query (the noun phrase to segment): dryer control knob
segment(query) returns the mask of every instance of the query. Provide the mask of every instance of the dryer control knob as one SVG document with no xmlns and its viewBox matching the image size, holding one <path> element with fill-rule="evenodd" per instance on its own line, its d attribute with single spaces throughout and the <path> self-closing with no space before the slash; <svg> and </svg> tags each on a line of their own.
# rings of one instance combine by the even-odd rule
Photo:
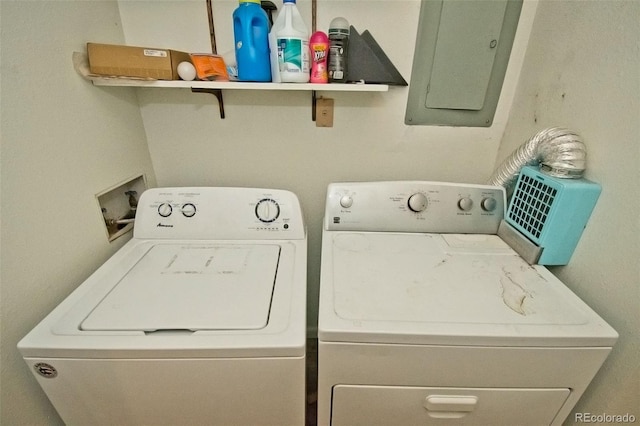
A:
<svg viewBox="0 0 640 426">
<path fill-rule="evenodd" d="M 276 201 L 272 199 L 268 198 L 264 198 L 256 204 L 255 213 L 257 217 L 261 222 L 270 223 L 275 221 L 279 217 L 280 211 L 280 207 Z"/>
<path fill-rule="evenodd" d="M 485 211 L 490 212 L 494 210 L 497 206 L 497 202 L 494 198 L 488 197 L 490 198 L 484 198 L 481 202 L 481 208 Z"/>
<path fill-rule="evenodd" d="M 171 215 L 172 213 L 172 206 L 168 203 L 163 203 L 158 206 L 158 214 L 162 217 L 167 217 Z"/>
<path fill-rule="evenodd" d="M 422 193 L 415 193 L 409 197 L 408 202 L 408 206 L 410 210 L 417 213 L 426 210 L 428 204 L 428 200 L 426 196 Z"/>
<path fill-rule="evenodd" d="M 473 206 L 473 201 L 470 197 L 465 197 L 458 200 L 458 206 L 460 210 L 465 211 L 469 211 Z"/>
</svg>

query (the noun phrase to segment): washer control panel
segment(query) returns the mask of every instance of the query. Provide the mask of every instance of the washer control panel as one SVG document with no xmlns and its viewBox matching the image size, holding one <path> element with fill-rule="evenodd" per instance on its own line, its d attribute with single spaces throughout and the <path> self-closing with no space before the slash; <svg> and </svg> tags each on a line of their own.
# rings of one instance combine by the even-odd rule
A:
<svg viewBox="0 0 640 426">
<path fill-rule="evenodd" d="M 504 188 L 497 186 L 423 181 L 391 181 L 380 182 L 331 183 L 328 188 L 325 211 L 325 230 L 397 232 L 464 233 L 495 234 L 505 213 L 506 199 Z"/>
<path fill-rule="evenodd" d="M 306 237 L 303 217 L 298 198 L 291 192 L 283 190 L 247 188 L 207 187 L 188 187 L 186 188 L 155 188 L 147 190 L 142 194 L 138 203 L 134 231 L 134 236 L 140 238 L 205 239 L 298 239 Z"/>
</svg>

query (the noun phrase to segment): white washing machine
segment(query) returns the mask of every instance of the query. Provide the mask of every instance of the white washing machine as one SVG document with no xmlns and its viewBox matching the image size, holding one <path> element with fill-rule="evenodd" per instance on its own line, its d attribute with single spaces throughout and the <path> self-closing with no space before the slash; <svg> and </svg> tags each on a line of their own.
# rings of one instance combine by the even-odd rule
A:
<svg viewBox="0 0 640 426">
<path fill-rule="evenodd" d="M 405 182 L 337 183 L 328 187 L 323 233 L 319 317 L 319 367 L 318 424 L 323 426 L 392 425 L 487 425 L 524 426 L 561 425 L 609 354 L 618 336 L 614 330 L 544 267 L 529 265 L 495 234 L 505 211 L 505 192 L 499 187 L 411 181 Z"/>
<path fill-rule="evenodd" d="M 299 201 L 293 193 L 281 190 L 242 188 L 193 188 L 154 188 L 143 193 L 139 200 L 133 238 L 58 306 L 17 345 L 26 362 L 65 423 L 83 425 L 304 425 L 305 415 L 306 274 L 307 236 Z"/>
</svg>

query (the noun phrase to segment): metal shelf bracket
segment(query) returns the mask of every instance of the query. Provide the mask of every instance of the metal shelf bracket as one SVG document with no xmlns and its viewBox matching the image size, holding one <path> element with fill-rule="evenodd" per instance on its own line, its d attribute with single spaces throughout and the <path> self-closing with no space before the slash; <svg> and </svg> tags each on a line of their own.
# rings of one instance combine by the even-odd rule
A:
<svg viewBox="0 0 640 426">
<path fill-rule="evenodd" d="M 224 104 L 223 102 L 222 89 L 196 88 L 191 88 L 192 93 L 206 93 L 214 95 L 218 101 L 220 114 L 220 118 L 223 119 L 225 118 Z"/>
<path fill-rule="evenodd" d="M 315 90 L 313 90 L 312 93 L 312 121 L 316 122 L 317 102 L 317 94 Z"/>
</svg>

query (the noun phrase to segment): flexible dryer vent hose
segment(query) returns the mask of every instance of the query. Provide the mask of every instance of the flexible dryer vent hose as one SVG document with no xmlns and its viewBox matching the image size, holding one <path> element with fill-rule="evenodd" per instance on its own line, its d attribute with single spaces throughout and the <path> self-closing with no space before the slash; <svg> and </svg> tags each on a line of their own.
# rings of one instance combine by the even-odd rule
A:
<svg viewBox="0 0 640 426">
<path fill-rule="evenodd" d="M 515 184 L 521 168 L 527 165 L 541 165 L 542 171 L 554 177 L 567 178 L 580 178 L 585 170 L 586 162 L 586 148 L 579 135 L 567 129 L 561 128 L 549 128 L 539 132 L 513 152 L 495 171 L 489 180 L 488 184 L 502 186 L 509 190 Z"/>
</svg>

